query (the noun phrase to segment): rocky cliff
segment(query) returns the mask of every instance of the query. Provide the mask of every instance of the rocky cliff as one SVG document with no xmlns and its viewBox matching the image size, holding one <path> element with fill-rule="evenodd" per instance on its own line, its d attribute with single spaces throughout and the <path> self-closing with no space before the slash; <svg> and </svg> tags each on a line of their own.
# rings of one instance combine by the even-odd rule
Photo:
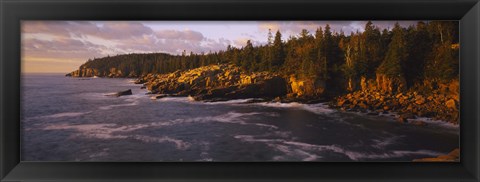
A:
<svg viewBox="0 0 480 182">
<path fill-rule="evenodd" d="M 115 68 L 111 68 L 107 71 L 99 71 L 98 69 L 85 67 L 81 67 L 81 68 L 70 73 L 66 74 L 66 76 L 77 77 L 93 77 L 95 76 L 100 77 L 104 77 L 115 78 L 124 77 L 137 78 L 138 76 L 137 74 L 133 72 L 129 73 L 128 74 L 119 69 Z"/>
<path fill-rule="evenodd" d="M 249 73 L 234 65 L 230 64 L 221 64 L 219 65 L 211 65 L 185 71 L 178 71 L 167 74 L 149 74 L 138 79 L 136 83 L 143 83 L 152 94 L 171 94 L 181 96 L 192 96 L 197 100 L 209 100 L 213 101 L 235 99 L 253 98 L 274 99 L 281 99 L 279 100 L 302 98 L 320 96 L 323 92 L 325 85 L 318 81 L 299 79 L 292 76 L 286 77 L 275 73 L 263 72 L 257 72 Z"/>
<path fill-rule="evenodd" d="M 419 122 L 415 122 L 417 117 L 427 117 L 445 121 L 456 124 L 459 124 L 459 106 L 460 100 L 459 96 L 460 86 L 458 80 L 453 80 L 448 83 L 438 84 L 430 89 L 423 90 L 418 88 L 414 88 L 407 90 L 398 85 L 402 84 L 401 80 L 392 81 L 384 78 L 376 78 L 383 81 L 376 84 L 368 84 L 361 90 L 337 97 L 332 103 L 333 106 L 352 111 L 370 112 L 372 114 L 376 114 L 384 112 L 397 112 L 399 115 L 398 119 L 400 122 L 407 123 L 411 122 L 417 124 L 422 124 Z M 427 88 L 431 86 L 423 86 L 423 88 Z M 425 83 L 429 85 L 432 83 Z M 396 86 L 391 85 L 398 84 Z"/>
</svg>

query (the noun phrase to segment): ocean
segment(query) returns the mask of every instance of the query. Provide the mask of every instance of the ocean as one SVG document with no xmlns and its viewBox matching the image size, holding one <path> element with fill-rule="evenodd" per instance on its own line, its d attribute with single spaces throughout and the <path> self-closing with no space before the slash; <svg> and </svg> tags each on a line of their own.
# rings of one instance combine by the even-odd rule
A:
<svg viewBox="0 0 480 182">
<path fill-rule="evenodd" d="M 199 102 L 187 97 L 169 97 L 156 100 L 152 100 L 145 89 L 140 89 L 141 85 L 133 84 L 132 79 L 110 78 L 78 78 L 66 77 L 62 74 L 23 74 L 21 82 L 21 161 L 133 161 L 137 162 L 182 161 L 250 162 L 289 161 L 363 162 L 371 161 L 409 162 L 415 159 L 443 155 L 459 147 L 459 127 L 447 123 L 426 118 L 419 118 L 429 124 L 425 127 L 398 123 L 392 114 L 368 115 L 362 113 L 346 112 L 330 108 L 325 104 L 276 103 L 272 102 L 250 103 L 248 99 L 219 102 Z M 133 95 L 117 97 L 108 96 L 108 94 L 132 88 Z"/>
</svg>

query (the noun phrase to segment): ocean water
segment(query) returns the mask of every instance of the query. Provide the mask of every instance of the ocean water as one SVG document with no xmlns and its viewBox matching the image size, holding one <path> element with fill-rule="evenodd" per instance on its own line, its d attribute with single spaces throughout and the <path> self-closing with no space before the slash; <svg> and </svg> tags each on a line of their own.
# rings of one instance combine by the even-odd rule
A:
<svg viewBox="0 0 480 182">
<path fill-rule="evenodd" d="M 430 157 L 448 153 L 459 146 L 459 127 L 438 121 L 423 118 L 429 125 L 422 127 L 398 123 L 390 114 L 376 116 L 340 111 L 330 108 L 324 104 L 274 103 L 247 103 L 248 99 L 212 103 L 198 102 L 186 97 L 167 98 L 152 101 L 149 95 L 130 79 L 94 78 L 72 78 L 57 74 L 27 74 L 22 76 L 21 147 L 21 156 L 23 161 L 209 161 L 319 161 L 339 162 L 360 161 L 403 161 L 408 162 L 418 158 Z M 108 94 L 132 88 L 133 95 L 118 97 L 107 96 Z"/>
</svg>

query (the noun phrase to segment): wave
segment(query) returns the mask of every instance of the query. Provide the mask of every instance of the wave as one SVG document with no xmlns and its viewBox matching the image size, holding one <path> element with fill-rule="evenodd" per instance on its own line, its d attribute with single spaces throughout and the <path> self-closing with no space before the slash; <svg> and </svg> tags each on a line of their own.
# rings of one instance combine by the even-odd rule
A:
<svg viewBox="0 0 480 182">
<path fill-rule="evenodd" d="M 136 101 L 133 102 L 125 104 L 117 104 L 104 106 L 100 106 L 99 109 L 104 110 L 109 110 L 116 107 L 134 106 L 140 104 Z"/>
<path fill-rule="evenodd" d="M 237 99 L 224 101 L 208 102 L 203 102 L 203 103 L 212 105 L 223 104 L 243 104 L 248 103 L 254 100 L 254 98 L 249 98 L 251 99 Z"/>
<path fill-rule="evenodd" d="M 191 145 L 188 143 L 178 139 L 171 138 L 167 136 L 159 137 L 154 137 L 142 135 L 134 135 L 128 138 L 132 138 L 148 143 L 164 143 L 166 142 L 173 143 L 176 147 L 178 149 L 184 150 L 190 147 Z"/>
<path fill-rule="evenodd" d="M 27 118 L 28 119 L 40 119 L 51 118 L 55 118 L 72 117 L 76 117 L 90 113 L 92 112 L 63 112 L 61 113 L 52 114 L 50 115 L 38 116 Z"/>
<path fill-rule="evenodd" d="M 109 148 L 104 148 L 98 152 L 94 153 L 90 155 L 89 156 L 90 159 L 105 157 L 109 155 L 110 148 L 109 150 Z"/>
<path fill-rule="evenodd" d="M 196 101 L 193 96 L 189 96 L 187 97 L 166 97 L 158 99 L 153 99 L 156 100 L 164 102 L 182 102 L 200 104 L 214 105 L 231 104 L 242 104 L 247 103 L 255 99 L 251 98 L 253 99 L 239 99 L 223 101 L 207 102 L 209 101 Z"/>
<path fill-rule="evenodd" d="M 65 123 L 62 124 L 48 125 L 42 128 L 44 130 L 63 130 L 72 129 L 77 131 L 76 137 L 82 137 L 102 139 L 133 139 L 148 143 L 163 143 L 167 142 L 172 143 L 179 149 L 185 149 L 190 147 L 190 144 L 181 140 L 171 138 L 167 136 L 157 137 L 142 135 L 136 135 L 128 134 L 128 132 L 132 132 L 138 130 L 148 128 L 158 128 L 175 125 L 190 123 L 202 123 L 217 122 L 244 125 L 251 125 L 273 129 L 277 129 L 276 126 L 260 123 L 249 123 L 244 121 L 243 118 L 246 117 L 261 114 L 256 112 L 248 113 L 242 113 L 230 112 L 228 113 L 216 116 L 196 117 L 197 118 L 178 119 L 161 122 L 155 122 L 143 124 L 125 125 L 121 126 L 113 123 L 91 124 L 73 125 Z M 204 156 L 208 159 L 208 154 Z"/>
<path fill-rule="evenodd" d="M 163 98 L 162 98 L 154 100 L 154 101 L 165 102 L 183 102 L 187 103 L 195 101 L 192 99 L 194 98 L 184 97 L 165 97 Z"/>
<path fill-rule="evenodd" d="M 328 107 L 329 106 L 324 103 L 314 104 L 304 104 L 296 102 L 287 103 L 275 102 L 264 102 L 260 103 L 255 103 L 255 104 L 266 107 L 285 108 L 289 108 L 300 109 L 304 110 L 317 114 L 326 114 L 335 112 L 335 110 Z"/>
<path fill-rule="evenodd" d="M 271 160 L 285 160 L 288 158 L 295 158 L 302 157 L 302 161 L 308 161 L 317 160 L 323 158 L 317 153 L 328 152 L 333 152 L 345 155 L 347 157 L 351 160 L 356 161 L 364 159 L 383 159 L 396 158 L 413 155 L 436 156 L 441 155 L 444 153 L 428 150 L 418 150 L 414 151 L 402 150 L 397 150 L 381 152 L 359 152 L 345 149 L 337 145 L 320 145 L 312 144 L 296 141 L 287 140 L 283 139 L 274 139 L 256 138 L 255 136 L 247 135 L 238 135 L 233 137 L 240 140 L 247 142 L 258 142 L 263 143 L 277 151 L 281 152 L 286 156 L 274 156 Z"/>
<path fill-rule="evenodd" d="M 110 92 L 106 93 L 103 93 L 103 96 L 114 96 L 118 93 L 116 92 Z"/>
<path fill-rule="evenodd" d="M 262 113 L 242 113 L 231 112 L 216 116 L 210 116 L 190 118 L 180 119 L 176 119 L 168 121 L 164 121 L 147 123 L 143 124 L 127 125 L 123 126 L 109 125 L 99 125 L 102 127 L 115 127 L 115 131 L 119 131 L 128 132 L 141 129 L 148 128 L 158 128 L 184 124 L 195 123 L 205 123 L 216 122 L 236 124 L 245 125 L 252 125 L 269 128 L 277 129 L 276 126 L 260 123 L 248 123 L 243 121 L 243 117 L 256 115 Z M 82 127 L 88 127 L 91 125 L 85 125 Z"/>
<path fill-rule="evenodd" d="M 90 124 L 76 125 L 60 124 L 47 126 L 42 129 L 47 130 L 59 130 L 72 129 L 77 131 L 77 134 L 74 136 L 81 137 L 101 139 L 132 139 L 140 141 L 147 143 L 173 143 L 177 149 L 184 150 L 192 146 L 187 142 L 166 136 L 157 137 L 142 135 L 135 135 L 137 134 L 130 135 L 126 133 L 144 127 L 132 126 L 118 126 L 117 124 L 107 123 L 105 124 Z"/>
<path fill-rule="evenodd" d="M 397 141 L 404 137 L 406 136 L 402 135 L 400 136 L 395 136 L 387 138 L 383 138 L 382 140 L 375 139 L 371 140 L 376 143 L 370 146 L 380 149 L 386 148 L 385 147 L 399 142 Z"/>
<path fill-rule="evenodd" d="M 193 118 L 181 119 L 177 119 L 172 121 L 172 124 L 194 123 L 200 123 L 215 122 L 226 123 L 244 125 L 252 125 L 269 128 L 274 129 L 278 129 L 278 127 L 273 125 L 266 124 L 260 123 L 255 123 L 245 122 L 244 117 L 246 117 L 256 115 L 261 115 L 265 113 L 255 112 L 245 113 L 233 112 L 229 112 L 221 115 L 213 116 L 197 117 Z"/>
<path fill-rule="evenodd" d="M 414 120 L 419 120 L 424 122 L 428 124 L 433 124 L 431 125 L 439 126 L 444 128 L 453 129 L 459 129 L 460 126 L 455 124 L 440 120 L 436 120 L 431 118 L 421 117 L 417 118 Z"/>
<path fill-rule="evenodd" d="M 434 118 L 422 117 L 416 117 L 415 119 L 411 119 L 411 120 L 415 120 L 422 121 L 432 126 L 435 126 L 440 127 L 445 129 L 449 129 L 458 130 L 460 126 L 446 121 L 433 119 Z M 392 122 L 396 122 L 396 118 L 400 117 L 400 114 L 396 112 L 390 112 L 392 111 L 384 113 L 381 112 L 377 115 L 370 116 L 364 113 L 360 112 L 348 112 L 359 116 L 370 117 L 379 117 L 379 116 L 383 117 L 390 118 Z"/>
<path fill-rule="evenodd" d="M 46 118 L 54 118 L 69 117 L 75 117 L 80 116 L 91 112 L 63 112 L 65 113 L 60 113 L 44 116 Z"/>
</svg>

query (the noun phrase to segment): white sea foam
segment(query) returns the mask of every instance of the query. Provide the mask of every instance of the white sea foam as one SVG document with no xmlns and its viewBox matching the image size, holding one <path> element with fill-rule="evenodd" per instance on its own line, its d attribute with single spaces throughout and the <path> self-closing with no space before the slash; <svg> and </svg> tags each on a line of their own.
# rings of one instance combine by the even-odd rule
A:
<svg viewBox="0 0 480 182">
<path fill-rule="evenodd" d="M 160 137 L 154 137 L 142 135 L 134 135 L 130 137 L 144 142 L 151 143 L 160 143 L 169 142 L 175 144 L 176 148 L 179 149 L 183 150 L 189 148 L 190 146 L 190 144 L 181 140 L 172 138 L 166 136 Z"/>
<path fill-rule="evenodd" d="M 375 139 L 371 140 L 375 142 L 376 143 L 372 145 L 372 147 L 382 149 L 392 144 L 398 143 L 401 138 L 406 137 L 403 135 L 399 136 L 396 136 L 385 138 L 381 140 Z"/>
<path fill-rule="evenodd" d="M 196 117 L 194 118 L 178 119 L 167 121 L 163 121 L 139 124 L 119 126 L 115 124 L 96 124 L 74 125 L 70 125 L 64 124 L 49 126 L 44 129 L 68 129 L 89 130 L 103 130 L 106 128 L 111 132 L 129 132 L 146 128 L 160 128 L 169 126 L 185 124 L 192 123 L 206 123 L 215 122 L 236 124 L 243 125 L 252 125 L 274 129 L 277 129 L 277 126 L 260 123 L 250 123 L 244 122 L 242 118 L 247 116 L 251 116 L 261 114 L 256 112 L 248 113 L 242 113 L 231 112 L 216 116 Z M 112 136 L 104 136 L 106 139 Z"/>
<path fill-rule="evenodd" d="M 303 104 L 296 102 L 287 103 L 275 102 L 262 102 L 258 103 L 255 103 L 255 104 L 267 107 L 286 108 L 300 108 L 300 107 L 305 104 Z"/>
<path fill-rule="evenodd" d="M 109 110 L 116 107 L 134 106 L 140 104 L 136 101 L 133 102 L 124 104 L 118 104 L 103 106 L 99 107 L 99 109 L 104 110 Z"/>
<path fill-rule="evenodd" d="M 90 155 L 89 156 L 90 159 L 104 157 L 109 155 L 109 150 L 111 149 L 107 148 L 102 149 L 101 151 L 94 153 Z"/>
<path fill-rule="evenodd" d="M 95 124 L 73 125 L 63 124 L 51 125 L 44 128 L 46 130 L 57 130 L 72 129 L 78 132 L 76 136 L 86 137 L 86 138 L 109 139 L 133 139 L 148 143 L 172 143 L 177 147 L 175 148 L 183 150 L 190 147 L 190 144 L 181 140 L 172 138 L 167 136 L 155 137 L 143 135 L 130 135 L 125 132 L 127 132 L 142 128 L 145 126 L 119 126 L 116 124 L 107 123 L 109 124 Z"/>
<path fill-rule="evenodd" d="M 39 116 L 27 118 L 28 119 L 40 119 L 51 118 L 55 118 L 72 117 L 76 117 L 90 113 L 91 112 L 63 112 L 61 113 L 57 113 L 49 115 Z"/>
<path fill-rule="evenodd" d="M 203 103 L 211 105 L 224 104 L 242 104 L 247 103 L 253 100 L 253 98 L 249 98 L 251 99 L 237 99 L 224 101 L 208 102 L 203 102 Z"/>
<path fill-rule="evenodd" d="M 91 112 L 65 112 L 63 113 L 59 113 L 46 116 L 44 117 L 49 118 L 53 118 L 68 117 L 75 117 L 80 116 Z"/>
<path fill-rule="evenodd" d="M 169 142 L 175 144 L 178 149 L 185 149 L 189 147 L 189 143 L 176 139 L 165 136 L 159 137 L 155 137 L 143 135 L 129 135 L 128 133 L 136 130 L 148 128 L 158 128 L 175 125 L 189 123 L 203 123 L 214 122 L 229 123 L 243 125 L 251 125 L 273 129 L 277 129 L 277 126 L 260 123 L 248 123 L 243 120 L 243 117 L 246 117 L 261 114 L 257 112 L 244 113 L 230 112 L 225 114 L 214 116 L 199 117 L 183 119 L 177 119 L 169 121 L 157 122 L 142 124 L 128 125 L 120 126 L 114 123 L 92 124 L 73 125 L 69 124 L 60 124 L 50 125 L 43 128 L 45 130 L 57 130 L 72 129 L 78 132 L 76 136 L 80 136 L 89 138 L 108 139 L 133 139 L 150 143 L 162 143 Z M 204 157 L 208 159 L 208 156 Z"/>
<path fill-rule="evenodd" d="M 264 102 L 260 103 L 255 103 L 255 104 L 267 107 L 285 108 L 289 108 L 300 109 L 304 110 L 317 114 L 327 114 L 335 112 L 335 110 L 333 109 L 328 108 L 328 106 L 327 105 L 323 103 L 315 104 L 303 104 L 296 102 L 287 103 L 273 102 Z"/>
<path fill-rule="evenodd" d="M 208 142 L 203 141 L 201 142 L 197 142 L 197 143 L 200 147 L 201 151 L 200 156 L 201 159 L 198 161 L 212 161 L 214 160 L 210 157 L 209 153 L 210 147 L 210 143 Z"/>
<path fill-rule="evenodd" d="M 106 92 L 108 93 L 103 93 L 103 96 L 114 96 L 118 93 L 116 92 Z"/>
<path fill-rule="evenodd" d="M 154 101 L 165 102 L 185 102 L 190 103 L 188 102 L 193 102 L 193 100 L 188 97 L 166 97 L 158 99 L 157 99 Z"/>
<path fill-rule="evenodd" d="M 244 121 L 244 117 L 246 117 L 256 115 L 260 115 L 264 113 L 255 112 L 245 113 L 232 112 L 228 112 L 228 113 L 220 115 L 214 116 L 197 117 L 193 118 L 181 119 L 174 120 L 173 122 L 178 124 L 181 123 L 197 123 L 216 122 L 227 123 L 245 125 L 254 125 L 262 127 L 265 127 L 273 129 L 278 129 L 278 127 L 271 125 L 260 123 L 252 123 L 246 122 Z"/>
<path fill-rule="evenodd" d="M 199 101 L 195 101 L 194 97 L 190 96 L 187 97 L 166 97 L 158 99 L 156 99 L 156 100 L 164 102 L 183 102 L 199 104 L 215 105 L 228 104 L 238 104 L 247 103 L 253 99 L 240 99 L 224 101 L 208 102 Z"/>
<path fill-rule="evenodd" d="M 245 135 L 238 135 L 233 137 L 246 142 L 259 142 L 264 143 L 268 146 L 274 149 L 283 153 L 287 156 L 295 157 L 297 155 L 305 156 L 302 160 L 306 161 L 319 159 L 322 156 L 318 156 L 317 153 L 321 153 L 327 151 L 343 154 L 352 160 L 357 161 L 363 159 L 377 159 L 394 158 L 406 156 L 411 155 L 416 155 L 437 156 L 442 154 L 442 153 L 429 150 L 420 150 L 412 151 L 400 150 L 388 151 L 380 153 L 370 152 L 359 152 L 348 150 L 336 145 L 318 145 L 301 142 L 282 139 L 272 139 L 256 138 L 255 136 Z M 279 156 L 275 156 L 272 160 L 281 160 L 286 158 Z"/>
<path fill-rule="evenodd" d="M 431 125 L 439 126 L 444 128 L 455 129 L 459 129 L 459 125 L 455 125 L 455 124 L 440 120 L 436 120 L 431 118 L 421 117 L 418 118 L 414 120 L 419 120 L 424 122 L 428 124 L 433 124 Z"/>
</svg>

